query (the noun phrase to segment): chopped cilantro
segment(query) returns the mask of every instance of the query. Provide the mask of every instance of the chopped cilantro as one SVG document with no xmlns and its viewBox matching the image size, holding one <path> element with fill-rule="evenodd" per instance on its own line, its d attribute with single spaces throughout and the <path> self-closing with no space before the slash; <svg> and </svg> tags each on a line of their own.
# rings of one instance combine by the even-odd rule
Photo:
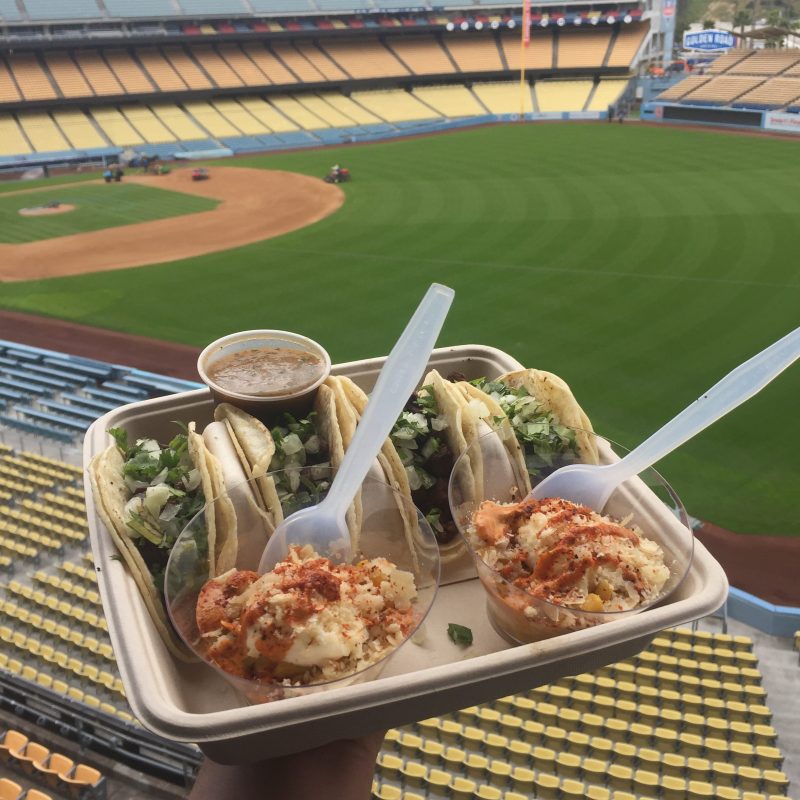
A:
<svg viewBox="0 0 800 800">
<path fill-rule="evenodd" d="M 472 645 L 473 641 L 473 634 L 470 628 L 454 623 L 449 623 L 447 630 L 448 636 L 456 645 L 467 646 Z"/>
</svg>

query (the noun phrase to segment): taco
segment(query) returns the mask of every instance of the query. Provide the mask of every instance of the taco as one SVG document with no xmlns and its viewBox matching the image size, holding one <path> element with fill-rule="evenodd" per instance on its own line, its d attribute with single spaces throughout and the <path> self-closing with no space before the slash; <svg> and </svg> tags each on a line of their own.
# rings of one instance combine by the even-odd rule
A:
<svg viewBox="0 0 800 800">
<path fill-rule="evenodd" d="M 565 383 L 555 375 L 537 370 L 525 370 L 508 374 L 490 382 L 483 379 L 469 383 L 459 375 L 444 377 L 434 369 L 424 378 L 422 387 L 410 400 L 391 434 L 414 503 L 422 510 L 437 535 L 443 564 L 454 562 L 465 552 L 449 507 L 448 486 L 453 466 L 460 456 L 469 460 L 468 468 L 458 471 L 462 496 L 479 498 L 496 487 L 504 490 L 512 485 L 521 498 L 530 491 L 531 480 L 544 477 L 555 456 L 591 463 L 597 463 L 597 455 L 591 432 L 591 424 Z M 479 438 L 494 429 L 499 436 L 484 439 L 481 447 L 471 447 Z"/>
<path fill-rule="evenodd" d="M 334 391 L 331 386 L 323 384 L 318 390 L 313 409 L 306 418 L 298 419 L 287 413 L 271 429 L 254 417 L 232 405 L 220 404 L 215 410 L 215 422 L 206 428 L 203 435 L 212 451 L 219 456 L 223 465 L 231 462 L 231 452 L 235 450 L 242 468 L 255 489 L 255 500 L 262 523 L 259 557 L 248 562 L 247 552 L 243 552 L 239 568 L 254 568 L 270 535 L 286 516 L 316 501 L 329 488 L 331 472 L 340 465 L 344 455 L 344 449 Z M 355 545 L 361 518 L 352 507 L 346 519 Z M 239 549 L 249 551 L 250 529 L 239 525 Z M 221 425 L 226 426 L 227 436 L 218 430 Z"/>
<path fill-rule="evenodd" d="M 525 481 L 537 482 L 552 472 L 555 468 L 569 462 L 597 464 L 599 459 L 591 423 L 566 383 L 555 374 L 535 369 L 526 369 L 507 373 L 491 381 L 481 379 L 470 384 L 463 382 L 458 384 L 461 391 L 470 398 L 478 414 L 488 422 L 494 422 L 498 408 L 509 422 L 522 452 L 526 476 Z M 476 401 L 483 401 L 489 411 L 489 418 L 483 416 Z"/>
<path fill-rule="evenodd" d="M 90 481 L 98 512 L 134 579 L 156 628 L 171 652 L 184 660 L 192 657 L 172 629 L 164 605 L 164 573 L 171 549 L 186 524 L 205 508 L 205 538 L 200 544 L 208 560 L 208 574 L 215 577 L 233 567 L 236 561 L 236 516 L 232 502 L 226 497 L 207 507 L 206 502 L 225 493 L 221 467 L 191 423 L 184 432 L 177 435 L 164 447 L 152 439 L 140 439 L 131 444 L 124 429 L 110 429 L 115 444 L 95 456 L 89 464 Z"/>
</svg>

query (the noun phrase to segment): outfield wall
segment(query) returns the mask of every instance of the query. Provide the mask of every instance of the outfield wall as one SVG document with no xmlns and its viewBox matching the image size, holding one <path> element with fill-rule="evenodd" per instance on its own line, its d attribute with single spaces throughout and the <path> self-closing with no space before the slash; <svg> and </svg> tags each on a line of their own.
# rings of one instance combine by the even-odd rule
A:
<svg viewBox="0 0 800 800">
<path fill-rule="evenodd" d="M 726 107 L 650 102 L 643 105 L 641 111 L 641 119 L 648 121 L 708 125 L 754 129 L 800 135 L 800 113 L 773 110 L 745 109 Z"/>
</svg>

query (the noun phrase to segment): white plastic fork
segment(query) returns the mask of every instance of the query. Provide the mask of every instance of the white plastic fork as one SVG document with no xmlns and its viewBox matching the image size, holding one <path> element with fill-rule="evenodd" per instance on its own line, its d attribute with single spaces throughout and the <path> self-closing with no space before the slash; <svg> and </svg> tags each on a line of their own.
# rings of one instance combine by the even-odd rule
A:
<svg viewBox="0 0 800 800">
<path fill-rule="evenodd" d="M 352 557 L 346 513 L 381 447 L 422 375 L 454 297 L 454 290 L 439 284 L 432 284 L 383 365 L 365 410 L 326 497 L 317 505 L 295 512 L 276 528 L 265 547 L 258 569 L 260 575 L 270 570 L 287 554 L 290 545 L 311 544 L 318 553 L 346 562 Z"/>
<path fill-rule="evenodd" d="M 601 512 L 613 491 L 619 484 L 643 471 L 760 391 L 800 356 L 800 328 L 798 328 L 736 368 L 670 421 L 617 463 L 602 466 L 579 464 L 562 467 L 535 486 L 529 496 L 535 499 L 550 497 L 562 498 Z"/>
</svg>

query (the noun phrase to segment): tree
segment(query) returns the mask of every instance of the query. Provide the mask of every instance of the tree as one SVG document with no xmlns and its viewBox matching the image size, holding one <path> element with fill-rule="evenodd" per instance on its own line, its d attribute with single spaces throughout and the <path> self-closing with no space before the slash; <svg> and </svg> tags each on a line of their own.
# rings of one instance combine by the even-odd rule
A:
<svg viewBox="0 0 800 800">
<path fill-rule="evenodd" d="M 710 19 L 705 19 L 703 22 L 703 29 L 706 30 L 713 29 L 715 26 L 715 21 Z"/>
</svg>

